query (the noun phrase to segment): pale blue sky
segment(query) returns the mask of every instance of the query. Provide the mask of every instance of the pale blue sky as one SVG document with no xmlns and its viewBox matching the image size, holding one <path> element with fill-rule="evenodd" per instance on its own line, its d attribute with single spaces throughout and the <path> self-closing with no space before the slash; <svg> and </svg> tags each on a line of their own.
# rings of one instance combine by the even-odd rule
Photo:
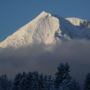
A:
<svg viewBox="0 0 90 90">
<path fill-rule="evenodd" d="M 4 37 L 6 37 L 14 32 L 19 28 L 31 20 L 39 14 L 40 12 L 45 11 L 52 13 L 54 13 L 58 15 L 58 16 L 67 17 L 74 17 L 85 18 L 89 20 L 90 20 L 90 0 L 0 0 L 0 41 L 4 39 L 6 38 Z"/>
</svg>

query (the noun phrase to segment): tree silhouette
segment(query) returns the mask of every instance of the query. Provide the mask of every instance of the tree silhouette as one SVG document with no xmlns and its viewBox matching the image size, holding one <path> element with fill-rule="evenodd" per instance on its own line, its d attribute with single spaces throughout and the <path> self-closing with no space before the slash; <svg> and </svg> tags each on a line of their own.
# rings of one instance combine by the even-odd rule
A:
<svg viewBox="0 0 90 90">
<path fill-rule="evenodd" d="M 84 90 L 90 90 L 90 73 L 88 73 L 86 77 L 84 86 Z"/>
<path fill-rule="evenodd" d="M 69 73 L 70 72 L 70 68 L 68 64 L 68 63 L 63 64 L 62 62 L 57 68 L 57 73 L 54 75 L 56 76 L 55 79 L 55 85 L 58 89 L 59 88 L 63 81 L 66 80 L 71 80 L 71 77 Z"/>
<path fill-rule="evenodd" d="M 9 81 L 7 75 L 3 75 L 1 76 L 0 77 L 0 90 L 11 90 L 12 85 L 10 79 Z"/>
</svg>

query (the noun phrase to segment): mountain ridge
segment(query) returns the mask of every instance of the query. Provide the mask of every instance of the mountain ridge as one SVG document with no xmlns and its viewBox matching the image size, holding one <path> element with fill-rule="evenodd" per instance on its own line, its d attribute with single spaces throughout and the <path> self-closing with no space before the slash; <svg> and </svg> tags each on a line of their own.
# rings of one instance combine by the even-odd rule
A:
<svg viewBox="0 0 90 90">
<path fill-rule="evenodd" d="M 42 43 L 46 45 L 49 45 L 57 42 L 58 41 L 66 40 L 79 39 L 90 39 L 90 22 L 86 20 L 78 18 L 66 18 L 58 17 L 44 11 L 41 13 L 34 19 L 25 25 L 23 26 L 14 33 L 6 38 L 5 40 L 0 43 L 0 47 L 4 48 L 9 47 L 17 48 L 21 47 L 25 47 L 33 44 L 34 43 Z"/>
</svg>

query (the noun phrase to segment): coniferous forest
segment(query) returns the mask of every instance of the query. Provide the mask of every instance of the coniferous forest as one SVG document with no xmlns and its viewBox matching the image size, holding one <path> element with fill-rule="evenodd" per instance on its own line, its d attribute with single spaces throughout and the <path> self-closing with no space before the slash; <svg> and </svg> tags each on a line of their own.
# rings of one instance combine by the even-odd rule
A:
<svg viewBox="0 0 90 90">
<path fill-rule="evenodd" d="M 57 70 L 55 74 L 56 75 L 47 75 L 41 74 L 38 72 L 27 72 L 19 73 L 15 76 L 13 80 L 9 80 L 7 76 L 8 75 L 1 75 L 0 78 L 0 90 L 90 90 L 90 73 L 87 74 L 83 83 L 85 84 L 82 85 L 77 81 L 74 79 L 73 78 L 70 74 L 70 67 L 68 63 L 62 63 L 58 65 Z"/>
</svg>

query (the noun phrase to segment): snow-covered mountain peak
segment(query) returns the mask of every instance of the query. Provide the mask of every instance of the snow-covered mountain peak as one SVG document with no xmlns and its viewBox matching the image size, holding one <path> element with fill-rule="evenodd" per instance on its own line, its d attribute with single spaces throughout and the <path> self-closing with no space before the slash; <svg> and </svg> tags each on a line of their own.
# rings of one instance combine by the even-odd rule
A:
<svg viewBox="0 0 90 90">
<path fill-rule="evenodd" d="M 33 20 L 25 25 L 19 29 L 14 33 L 8 37 L 2 42 L 0 43 L 0 47 L 14 47 L 16 48 L 24 46 L 32 45 L 34 43 L 43 43 L 47 45 L 48 44 L 54 43 L 55 41 L 55 32 L 58 32 L 56 33 L 60 32 L 59 27 L 59 19 L 55 17 L 48 13 L 44 12 L 41 13 Z"/>
<path fill-rule="evenodd" d="M 51 16 L 51 14 L 47 12 L 44 11 L 40 13 L 39 16 L 39 17 L 50 16 Z"/>
<path fill-rule="evenodd" d="M 34 20 L 39 20 L 45 18 L 52 16 L 50 13 L 44 11 L 40 13 Z"/>
<path fill-rule="evenodd" d="M 9 47 L 17 48 L 21 47 L 25 47 L 31 45 L 35 43 L 42 43 L 46 45 L 50 45 L 51 44 L 56 43 L 56 41 L 68 40 L 75 39 L 90 39 L 90 22 L 89 22 L 86 20 L 78 18 L 65 18 L 59 17 L 58 19 L 58 17 L 44 11 L 42 12 L 34 19 L 19 29 L 14 33 L 5 39 L 4 41 L 0 43 L 0 47 L 4 48 Z"/>
<path fill-rule="evenodd" d="M 66 18 L 66 20 L 70 21 L 73 25 L 77 26 L 81 26 L 82 28 L 82 26 L 88 28 L 90 28 L 89 24 L 90 26 L 90 22 L 85 19 L 75 18 L 77 17 L 73 17 L 71 18 Z"/>
</svg>

